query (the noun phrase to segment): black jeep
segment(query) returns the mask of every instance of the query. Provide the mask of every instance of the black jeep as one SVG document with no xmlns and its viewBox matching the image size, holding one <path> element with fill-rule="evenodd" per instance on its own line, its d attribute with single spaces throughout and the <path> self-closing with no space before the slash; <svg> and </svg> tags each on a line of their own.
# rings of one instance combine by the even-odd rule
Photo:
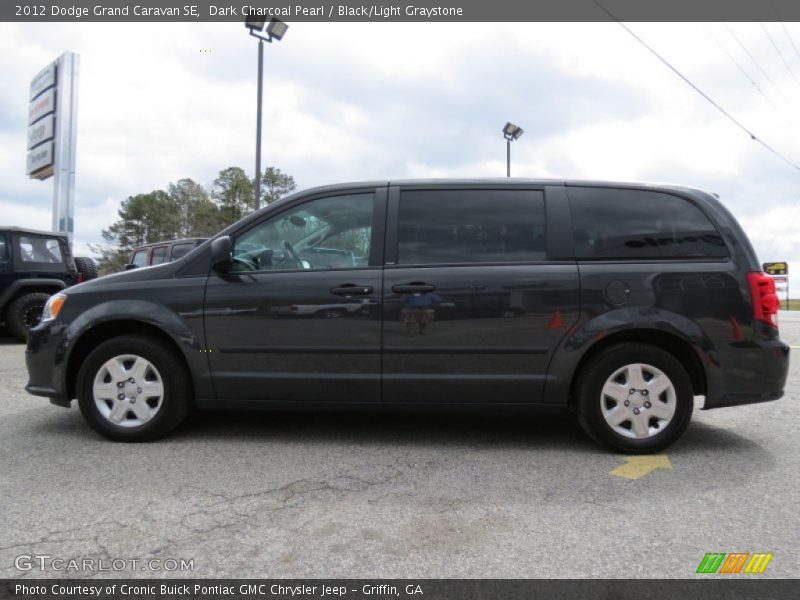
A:
<svg viewBox="0 0 800 600">
<path fill-rule="evenodd" d="M 11 335 L 23 342 L 27 339 L 27 331 L 40 321 L 42 310 L 49 296 L 71 285 L 95 278 L 97 274 L 95 264 L 91 258 L 71 256 L 66 234 L 25 229 L 14 227 L 0 227 L 0 324 L 4 324 Z"/>
</svg>

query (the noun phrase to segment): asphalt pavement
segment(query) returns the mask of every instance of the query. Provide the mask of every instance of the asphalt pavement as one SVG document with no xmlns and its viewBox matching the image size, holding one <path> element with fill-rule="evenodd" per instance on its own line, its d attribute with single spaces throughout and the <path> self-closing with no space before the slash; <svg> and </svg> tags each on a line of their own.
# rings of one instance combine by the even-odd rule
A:
<svg viewBox="0 0 800 600">
<path fill-rule="evenodd" d="M 128 445 L 107 442 L 85 425 L 77 408 L 63 409 L 25 393 L 24 346 L 0 338 L 0 577 L 363 577 L 532 578 L 536 577 L 691 578 L 706 552 L 766 552 L 774 555 L 762 577 L 796 577 L 800 571 L 800 519 L 797 506 L 800 477 L 800 365 L 793 361 L 786 396 L 777 402 L 703 412 L 697 409 L 685 436 L 662 456 L 631 461 L 595 446 L 569 417 L 439 413 L 200 413 L 169 438 L 157 443 Z M 800 311 L 780 314 L 782 338 L 800 347 Z M 182 561 L 193 570 L 163 572 Z"/>
</svg>

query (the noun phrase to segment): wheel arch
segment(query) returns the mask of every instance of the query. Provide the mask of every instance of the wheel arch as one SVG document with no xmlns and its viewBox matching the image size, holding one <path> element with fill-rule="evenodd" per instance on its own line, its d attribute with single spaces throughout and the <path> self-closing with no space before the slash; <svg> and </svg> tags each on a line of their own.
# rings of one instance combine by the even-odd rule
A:
<svg viewBox="0 0 800 600">
<path fill-rule="evenodd" d="M 694 395 L 706 395 L 708 390 L 708 382 L 706 370 L 700 356 L 690 342 L 673 333 L 657 329 L 638 328 L 619 331 L 602 337 L 585 351 L 572 372 L 569 387 L 568 401 L 571 407 L 574 400 L 574 388 L 583 367 L 602 351 L 612 346 L 630 343 L 641 343 L 655 346 L 671 354 L 686 370 L 691 382 Z"/>
<path fill-rule="evenodd" d="M 161 328 L 150 322 L 133 319 L 116 319 L 101 322 L 87 329 L 74 342 L 67 360 L 66 377 L 66 387 L 68 398 L 75 398 L 77 389 L 77 379 L 81 364 L 95 347 L 111 338 L 126 335 L 136 335 L 148 337 L 159 341 L 174 351 L 181 361 L 189 376 L 188 378 L 194 388 L 194 379 L 191 367 L 181 347 L 177 341 Z M 192 389 L 193 398 L 195 389 Z"/>
<path fill-rule="evenodd" d="M 68 286 L 61 280 L 53 279 L 37 279 L 18 280 L 14 281 L 0 295 L 0 314 L 4 314 L 9 304 L 10 304 L 18 298 L 29 293 L 46 293 L 51 295 L 63 290 Z"/>
</svg>

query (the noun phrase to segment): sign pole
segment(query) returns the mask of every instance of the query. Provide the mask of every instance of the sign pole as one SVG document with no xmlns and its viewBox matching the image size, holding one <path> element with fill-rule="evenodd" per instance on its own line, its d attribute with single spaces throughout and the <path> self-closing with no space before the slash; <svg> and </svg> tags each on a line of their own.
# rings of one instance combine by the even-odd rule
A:
<svg viewBox="0 0 800 600">
<path fill-rule="evenodd" d="M 58 60 L 58 75 L 57 110 L 54 163 L 53 220 L 52 225 L 53 231 L 67 232 L 70 246 L 73 242 L 74 226 L 74 203 L 76 158 L 79 56 L 71 52 L 65 52 Z"/>
</svg>

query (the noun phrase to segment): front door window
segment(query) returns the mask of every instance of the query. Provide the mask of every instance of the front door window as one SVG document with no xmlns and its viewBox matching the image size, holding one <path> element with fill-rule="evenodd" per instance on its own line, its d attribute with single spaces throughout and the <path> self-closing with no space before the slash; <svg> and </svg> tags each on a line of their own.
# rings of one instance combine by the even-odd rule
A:
<svg viewBox="0 0 800 600">
<path fill-rule="evenodd" d="M 367 267 L 369 260 L 371 243 L 374 193 L 319 198 L 289 209 L 249 230 L 235 240 L 233 254 L 234 261 L 233 272 L 352 269 Z"/>
</svg>

